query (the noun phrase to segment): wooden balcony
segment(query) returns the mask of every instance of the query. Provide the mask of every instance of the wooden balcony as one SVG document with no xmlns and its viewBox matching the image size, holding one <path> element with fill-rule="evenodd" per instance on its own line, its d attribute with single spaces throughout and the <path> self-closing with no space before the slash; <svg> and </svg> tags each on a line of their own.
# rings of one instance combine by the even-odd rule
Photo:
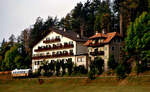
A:
<svg viewBox="0 0 150 92">
<path fill-rule="evenodd" d="M 61 53 L 63 54 L 59 54 L 47 55 L 37 56 L 33 56 L 32 58 L 33 60 L 44 59 L 54 58 L 65 57 L 73 56 L 75 54 L 73 53 Z"/>
<path fill-rule="evenodd" d="M 48 43 L 60 42 L 61 41 L 60 38 L 56 38 L 54 39 L 45 40 L 42 42 L 47 44 Z"/>
<path fill-rule="evenodd" d="M 94 56 L 103 55 L 104 55 L 104 51 L 97 51 L 95 52 L 90 52 L 90 55 Z"/>
<path fill-rule="evenodd" d="M 92 47 L 99 47 L 104 46 L 104 43 L 91 43 L 87 46 Z"/>
<path fill-rule="evenodd" d="M 65 44 L 67 45 L 63 45 L 57 46 L 58 45 L 53 45 L 53 47 L 49 46 L 49 47 L 44 46 L 44 48 L 38 47 L 40 48 L 33 50 L 36 52 L 40 52 L 50 50 L 55 50 L 62 49 L 73 48 L 75 46 L 72 44 Z"/>
</svg>

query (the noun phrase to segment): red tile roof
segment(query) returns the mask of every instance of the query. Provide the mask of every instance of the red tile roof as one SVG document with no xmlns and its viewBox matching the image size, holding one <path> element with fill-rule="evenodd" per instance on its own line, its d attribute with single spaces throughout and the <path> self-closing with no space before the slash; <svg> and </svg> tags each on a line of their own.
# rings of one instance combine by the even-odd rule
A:
<svg viewBox="0 0 150 92">
<path fill-rule="evenodd" d="M 96 35 L 89 37 L 89 40 L 83 45 L 88 46 L 91 42 L 92 44 L 92 39 L 99 38 L 104 38 L 103 44 L 104 43 L 108 43 L 116 36 L 120 37 L 122 36 L 118 33 L 116 32 L 113 32 L 105 34 L 101 33 L 97 33 Z"/>
<path fill-rule="evenodd" d="M 86 46 L 88 46 L 92 41 L 93 40 L 89 40 L 83 44 Z"/>
<path fill-rule="evenodd" d="M 106 38 L 108 36 L 105 34 L 101 33 L 97 33 L 97 34 L 90 37 L 88 38 L 91 39 L 99 37 L 100 38 L 101 37 L 102 38 Z"/>
</svg>

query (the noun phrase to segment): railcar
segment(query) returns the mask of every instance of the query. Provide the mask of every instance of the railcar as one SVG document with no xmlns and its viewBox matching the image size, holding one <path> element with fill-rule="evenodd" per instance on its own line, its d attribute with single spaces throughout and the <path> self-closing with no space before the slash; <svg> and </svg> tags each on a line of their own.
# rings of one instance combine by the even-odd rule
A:
<svg viewBox="0 0 150 92">
<path fill-rule="evenodd" d="M 30 69 L 16 69 L 11 71 L 12 77 L 30 77 L 32 74 L 32 70 Z"/>
</svg>

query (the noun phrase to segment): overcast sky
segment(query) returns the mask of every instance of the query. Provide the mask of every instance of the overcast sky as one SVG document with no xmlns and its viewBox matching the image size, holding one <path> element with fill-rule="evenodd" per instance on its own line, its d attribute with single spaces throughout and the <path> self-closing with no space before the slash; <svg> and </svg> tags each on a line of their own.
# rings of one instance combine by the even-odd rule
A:
<svg viewBox="0 0 150 92">
<path fill-rule="evenodd" d="M 9 38 L 11 34 L 13 34 L 17 37 L 21 32 L 23 30 L 26 28 L 29 28 L 35 22 L 36 18 L 40 16 L 41 17 L 45 19 L 49 16 L 55 17 L 56 15 L 59 18 L 63 17 L 72 10 L 77 3 L 81 1 L 82 2 L 84 3 L 87 0 L 0 0 L 0 43 L 1 43 L 3 38 L 7 39 Z"/>
</svg>

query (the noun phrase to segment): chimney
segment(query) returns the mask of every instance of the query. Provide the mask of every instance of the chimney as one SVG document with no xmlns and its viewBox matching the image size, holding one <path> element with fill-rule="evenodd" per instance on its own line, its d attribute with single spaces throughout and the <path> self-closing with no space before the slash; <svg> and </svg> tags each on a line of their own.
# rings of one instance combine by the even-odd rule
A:
<svg viewBox="0 0 150 92">
<path fill-rule="evenodd" d="M 95 34 L 98 34 L 98 32 L 97 30 Z"/>
<path fill-rule="evenodd" d="M 80 36 L 81 35 L 77 34 L 77 38 L 80 38 Z"/>
<path fill-rule="evenodd" d="M 104 34 L 106 34 L 106 29 L 104 27 L 102 30 L 103 35 Z"/>
<path fill-rule="evenodd" d="M 64 27 L 64 32 L 66 32 L 66 29 Z"/>
</svg>

